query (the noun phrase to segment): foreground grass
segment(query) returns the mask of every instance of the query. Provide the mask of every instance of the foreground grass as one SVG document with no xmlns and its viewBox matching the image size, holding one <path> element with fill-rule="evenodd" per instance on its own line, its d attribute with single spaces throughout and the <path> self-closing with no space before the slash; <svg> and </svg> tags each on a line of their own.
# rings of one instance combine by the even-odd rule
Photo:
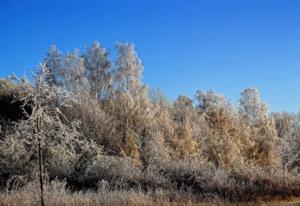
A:
<svg viewBox="0 0 300 206">
<path fill-rule="evenodd" d="M 261 205 L 266 206 L 296 206 L 300 205 L 300 198 L 294 198 L 287 200 L 276 200 L 269 202 L 258 201 L 245 203 L 239 202 L 234 203 L 216 198 L 211 198 L 210 200 L 198 201 L 191 199 L 185 199 L 181 200 L 177 197 L 172 200 L 166 198 L 161 194 L 146 194 L 135 191 L 126 191 L 98 192 L 81 192 L 67 193 L 64 191 L 56 190 L 58 191 L 47 192 L 45 196 L 45 204 L 53 206 L 112 206 L 116 205 L 133 206 L 207 206 L 257 206 Z M 0 206 L 36 206 L 40 205 L 39 198 L 39 194 L 34 191 L 21 191 L 15 192 L 6 192 L 0 193 Z"/>
<path fill-rule="evenodd" d="M 142 188 L 130 189 L 122 187 L 113 189 L 107 187 L 107 185 L 103 182 L 99 183 L 97 190 L 75 191 L 68 189 L 66 181 L 60 181 L 55 180 L 51 181 L 47 181 L 44 187 L 44 198 L 46 206 L 119 206 L 178 206 L 223 206 L 256 206 L 260 205 L 267 206 L 300 206 L 300 196 L 296 195 L 292 195 L 293 193 L 286 191 L 283 193 L 278 193 L 272 192 L 275 188 L 275 184 L 272 191 L 265 193 L 263 188 L 255 192 L 256 196 L 252 196 L 249 200 L 249 194 L 244 199 L 239 195 L 239 197 L 233 197 L 233 194 L 237 194 L 239 193 L 227 193 L 221 197 L 219 194 L 225 194 L 220 192 L 207 190 L 206 193 L 193 192 L 188 188 L 179 189 L 173 188 L 166 189 L 158 188 L 151 190 L 143 190 Z M 27 182 L 23 184 L 20 178 L 19 180 L 11 182 L 0 193 L 0 206 L 40 206 L 40 190 L 38 181 Z M 241 192 L 241 188 L 236 190 L 242 194 L 247 194 Z M 290 190 L 293 188 L 291 187 L 283 187 Z M 252 190 L 247 190 L 248 194 Z M 277 190 L 279 186 L 277 183 Z"/>
</svg>

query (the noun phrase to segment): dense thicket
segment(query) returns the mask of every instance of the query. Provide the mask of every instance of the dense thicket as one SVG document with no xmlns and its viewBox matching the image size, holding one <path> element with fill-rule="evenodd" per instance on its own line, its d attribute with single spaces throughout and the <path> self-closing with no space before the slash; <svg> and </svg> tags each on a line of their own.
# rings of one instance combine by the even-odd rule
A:
<svg viewBox="0 0 300 206">
<path fill-rule="evenodd" d="M 300 195 L 300 115 L 285 113 L 277 113 L 269 114 L 267 104 L 261 101 L 258 90 L 254 88 L 244 89 L 239 104 L 231 104 L 227 98 L 212 91 L 197 91 L 194 99 L 180 95 L 174 102 L 170 102 L 161 91 L 148 89 L 142 80 L 142 64 L 132 44 L 116 44 L 116 59 L 111 61 L 109 51 L 96 41 L 82 53 L 76 49 L 69 53 L 62 54 L 55 46 L 51 46 L 33 81 L 11 77 L 1 80 L 0 85 L 0 126 L 0 184 L 3 189 L 17 183 L 21 185 L 35 180 L 37 175 L 37 143 L 42 142 L 42 153 L 45 179 L 66 181 L 68 188 L 73 190 L 88 189 L 124 190 L 137 189 L 147 192 L 162 190 L 171 197 L 175 192 L 184 191 L 198 198 L 214 195 L 234 200 L 249 200 L 259 196 L 267 197 L 280 195 L 285 196 Z"/>
</svg>

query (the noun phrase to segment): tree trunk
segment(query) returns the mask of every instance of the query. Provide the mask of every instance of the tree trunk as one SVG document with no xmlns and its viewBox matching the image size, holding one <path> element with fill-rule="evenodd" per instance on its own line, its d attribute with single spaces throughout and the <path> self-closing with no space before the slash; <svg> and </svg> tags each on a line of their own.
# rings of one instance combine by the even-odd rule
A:
<svg viewBox="0 0 300 206">
<path fill-rule="evenodd" d="M 41 138 L 39 135 L 38 140 L 38 158 L 39 174 L 40 190 L 40 192 L 41 206 L 45 206 L 44 201 L 44 191 L 43 174 L 43 170 L 42 153 Z M 41 125 L 40 117 L 37 117 L 37 134 L 40 135 Z M 37 108 L 39 108 L 39 105 L 37 105 Z"/>
<path fill-rule="evenodd" d="M 40 190 L 41 206 L 45 206 L 44 201 L 44 190 L 43 185 L 44 187 L 43 179 L 43 175 L 42 160 L 42 154 L 41 141 L 39 138 L 38 147 L 38 158 L 39 170 L 39 174 Z"/>
</svg>

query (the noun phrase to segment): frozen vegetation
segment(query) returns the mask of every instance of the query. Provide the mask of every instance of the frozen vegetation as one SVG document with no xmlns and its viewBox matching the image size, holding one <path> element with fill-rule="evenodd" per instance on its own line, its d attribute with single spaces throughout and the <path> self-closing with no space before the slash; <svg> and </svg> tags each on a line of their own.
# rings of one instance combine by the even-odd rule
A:
<svg viewBox="0 0 300 206">
<path fill-rule="evenodd" d="M 170 102 L 161 91 L 149 89 L 142 81 L 142 65 L 132 44 L 117 44 L 115 48 L 116 57 L 112 62 L 109 52 L 96 41 L 82 53 L 77 50 L 62 54 L 55 46 L 51 46 L 42 64 L 30 80 L 13 76 L 0 80 L 0 189 L 0 205 L 153 205 L 195 205 L 199 203 L 236 204 L 259 201 L 282 200 L 300 196 L 300 115 L 288 113 L 269 113 L 267 104 L 260 100 L 259 91 L 255 88 L 249 88 L 242 91 L 240 101 L 234 105 L 225 97 L 212 91 L 197 91 L 193 99 L 186 96 L 179 96 L 174 102 Z"/>
</svg>

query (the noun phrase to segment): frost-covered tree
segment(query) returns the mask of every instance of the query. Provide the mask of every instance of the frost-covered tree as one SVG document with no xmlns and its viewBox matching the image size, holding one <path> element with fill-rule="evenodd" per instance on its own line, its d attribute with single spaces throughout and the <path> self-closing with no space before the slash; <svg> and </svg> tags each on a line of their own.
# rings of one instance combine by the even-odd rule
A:
<svg viewBox="0 0 300 206">
<path fill-rule="evenodd" d="M 60 85 L 62 84 L 63 66 L 63 57 L 61 53 L 54 44 L 49 49 L 44 60 L 45 66 L 47 68 L 48 72 L 47 76 L 45 77 L 47 82 L 51 85 Z"/>
<path fill-rule="evenodd" d="M 193 101 L 189 98 L 186 96 L 179 96 L 175 101 L 173 104 L 173 116 L 175 121 L 179 123 L 184 125 L 188 124 L 192 121 L 192 117 L 194 112 Z"/>
<path fill-rule="evenodd" d="M 152 112 L 148 94 L 147 87 L 142 82 L 142 66 L 141 61 L 138 57 L 133 45 L 128 43 L 123 44 L 119 43 L 116 47 L 117 55 L 116 64 L 115 62 L 114 79 L 115 92 L 114 99 L 114 112 L 116 120 L 118 123 L 118 129 L 123 142 L 123 153 L 138 158 L 141 149 L 143 138 L 148 135 L 147 133 L 152 121 Z"/>
<path fill-rule="evenodd" d="M 199 107 L 201 111 L 206 112 L 212 111 L 224 107 L 226 103 L 225 98 L 224 96 L 216 93 L 211 90 L 206 92 L 200 90 L 198 91 L 197 92 L 196 98 L 198 101 L 198 107 Z"/>
<path fill-rule="evenodd" d="M 174 138 L 175 133 L 174 122 L 172 118 L 172 105 L 166 96 L 161 90 L 157 89 L 151 89 L 149 92 L 149 99 L 152 106 L 151 112 L 153 116 L 152 117 L 152 123 L 147 140 L 145 141 L 145 145 L 144 158 L 147 163 L 155 163 L 159 165 L 170 161 L 172 152 L 169 144 Z"/>
<path fill-rule="evenodd" d="M 143 69 L 141 61 L 137 55 L 133 44 L 127 43 L 121 44 L 123 43 L 118 43 L 116 46 L 117 55 L 117 59 L 115 65 L 115 82 L 117 89 L 122 91 L 129 92 L 133 94 L 139 93 L 140 88 L 143 86 L 142 83 L 142 73 Z"/>
<path fill-rule="evenodd" d="M 262 118 L 266 118 L 268 115 L 268 107 L 266 103 L 261 102 L 260 97 L 260 95 L 258 89 L 254 88 L 247 88 L 241 93 L 240 106 L 240 110 L 246 117 L 247 118 L 252 121 L 255 121 Z"/>
<path fill-rule="evenodd" d="M 86 53 L 84 54 L 85 62 L 86 74 L 90 87 L 90 94 L 96 98 L 97 99 L 101 99 L 105 98 L 110 94 L 111 90 L 111 74 L 110 70 L 111 68 L 111 64 L 109 58 L 109 53 L 99 42 L 95 41 L 89 48 L 88 46 Z"/>
<path fill-rule="evenodd" d="M 168 99 L 162 91 L 158 90 L 151 90 L 149 95 L 150 101 L 153 106 L 154 124 L 154 126 L 155 130 L 161 132 L 164 138 L 170 140 L 174 135 L 174 128 L 172 116 L 172 106 Z"/>
<path fill-rule="evenodd" d="M 64 82 L 65 86 L 68 91 L 71 91 L 76 94 L 81 94 L 88 91 L 89 87 L 88 86 L 88 81 L 85 75 L 85 71 L 84 58 L 80 57 L 79 50 L 75 48 L 72 52 L 67 55 L 64 59 L 64 68 L 63 72 Z"/>
<path fill-rule="evenodd" d="M 294 124 L 295 133 L 290 137 L 288 141 L 289 145 L 288 150 L 289 157 L 288 162 L 288 169 L 290 170 L 294 170 L 298 175 L 300 172 L 300 122 L 298 114 L 297 120 L 295 126 Z"/>
<path fill-rule="evenodd" d="M 300 166 L 300 130 L 300 120 L 298 115 L 282 112 L 280 113 L 275 113 L 272 115 L 274 119 L 278 136 L 279 137 L 278 154 L 281 162 L 281 166 L 283 171 L 283 175 L 287 174 L 286 173 L 286 170 L 299 170 Z"/>
<path fill-rule="evenodd" d="M 175 147 L 175 150 L 178 151 L 181 156 L 184 156 L 190 154 L 195 153 L 197 149 L 197 143 L 194 136 L 194 127 L 196 111 L 193 105 L 193 101 L 189 98 L 185 96 L 179 96 L 175 101 L 173 104 L 172 109 L 172 116 L 174 123 L 175 134 L 171 140 L 172 146 Z"/>
<path fill-rule="evenodd" d="M 243 144 L 239 136 L 239 131 L 236 122 L 237 117 L 235 112 L 233 108 L 223 95 L 218 94 L 212 91 L 204 92 L 198 91 L 196 97 L 198 101 L 198 107 L 200 111 L 200 114 L 204 120 L 202 128 L 201 133 L 202 138 L 200 138 L 203 148 L 204 152 L 204 156 L 210 161 L 214 163 L 218 166 L 228 167 L 232 167 L 234 162 L 242 159 L 241 154 L 241 148 Z"/>
<path fill-rule="evenodd" d="M 244 127 L 243 131 L 243 135 L 248 136 L 253 143 L 252 148 L 248 152 L 248 157 L 253 160 L 259 164 L 269 166 L 278 162 L 276 156 L 276 151 L 277 137 L 277 133 L 275 124 L 274 119 L 269 117 L 268 110 L 268 105 L 260 101 L 260 96 L 258 90 L 254 88 L 249 88 L 244 90 L 241 94 L 240 105 L 240 113 L 241 117 L 242 117 L 240 121 Z"/>
<path fill-rule="evenodd" d="M 236 124 L 235 126 L 236 116 L 235 111 L 231 104 L 229 102 L 224 96 L 211 91 L 206 92 L 198 91 L 196 97 L 198 101 L 198 106 L 200 113 L 200 114 L 204 115 L 205 118 L 210 126 L 220 133 L 232 133 L 236 132 Z"/>
<path fill-rule="evenodd" d="M 34 178 L 34 172 L 38 170 L 38 175 L 40 184 L 41 196 L 41 204 L 43 205 L 44 199 L 43 195 L 44 189 L 44 174 L 47 172 L 50 178 L 64 178 L 70 175 L 78 158 L 77 150 L 81 147 L 84 141 L 80 141 L 81 134 L 77 130 L 75 123 L 68 120 L 60 109 L 63 105 L 66 106 L 73 101 L 72 97 L 62 87 L 58 87 L 49 83 L 47 78 L 49 69 L 43 64 L 35 78 L 34 83 L 29 82 L 25 79 L 17 79 L 13 80 L 16 85 L 12 93 L 20 100 L 24 102 L 23 108 L 26 105 L 30 105 L 32 112 L 28 114 L 26 119 L 15 123 L 11 130 L 12 130 L 0 144 L 0 148 L 6 153 L 1 154 L 0 162 L 4 163 L 12 158 L 6 155 L 10 155 L 9 151 L 16 153 L 15 158 L 18 157 L 22 163 L 23 170 L 17 166 L 10 166 L 11 173 L 15 175 L 23 175 L 29 178 Z M 32 166 L 35 161 L 37 161 L 37 167 Z M 18 147 L 10 143 L 18 143 Z M 30 173 L 25 169 L 31 168 Z M 2 168 L 3 172 L 6 169 Z"/>
<path fill-rule="evenodd" d="M 279 138 L 283 138 L 287 136 L 290 136 L 292 132 L 297 120 L 297 116 L 295 114 L 291 114 L 286 112 L 279 112 L 281 113 L 276 112 L 278 113 L 273 113 L 271 117 L 274 118 L 275 123 L 277 132 Z"/>
</svg>

